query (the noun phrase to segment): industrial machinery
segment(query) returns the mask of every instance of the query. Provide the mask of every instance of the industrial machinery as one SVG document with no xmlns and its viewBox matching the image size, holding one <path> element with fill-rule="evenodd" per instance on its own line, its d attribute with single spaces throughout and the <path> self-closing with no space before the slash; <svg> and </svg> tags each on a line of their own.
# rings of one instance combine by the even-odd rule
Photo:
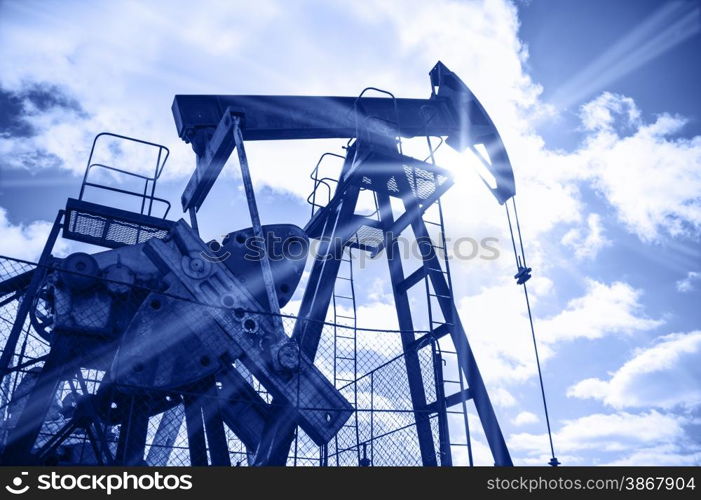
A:
<svg viewBox="0 0 701 500">
<path fill-rule="evenodd" d="M 196 168 L 182 196 L 182 208 L 190 220 L 169 220 L 170 203 L 154 194 L 169 153 L 166 147 L 105 132 L 95 138 L 78 199 L 70 199 L 58 215 L 38 263 L 5 258 L 0 261 L 0 295 L 3 324 L 0 334 L 0 442 L 2 464 L 249 465 L 447 465 L 473 462 L 467 405 L 472 403 L 496 465 L 513 464 L 455 304 L 447 257 L 436 250 L 445 247 L 440 199 L 453 183 L 451 173 L 434 162 L 435 146 L 444 142 L 458 151 L 475 150 L 494 179 L 487 186 L 502 205 L 515 194 L 514 178 L 506 150 L 492 121 L 468 87 L 440 62 L 430 71 L 431 95 L 426 99 L 403 99 L 371 87 L 354 97 L 176 95 L 172 109 L 178 134 L 196 152 Z M 320 138 L 349 139 L 343 155 L 325 153 L 313 172 L 312 217 L 303 229 L 289 224 L 261 226 L 244 142 Z M 198 212 L 230 156 L 236 150 L 252 226 L 232 233 L 221 242 L 201 240 L 198 228 Z M 386 255 L 399 327 L 399 331 L 358 329 L 352 257 L 359 252 Z M 156 158 L 153 175 L 143 175 L 93 160 L 96 144 L 109 138 L 153 148 Z M 310 239 L 319 241 L 304 288 L 297 318 L 279 312 L 296 290 L 308 259 Z M 418 268 L 405 272 L 396 239 L 411 230 L 422 256 Z M 88 201 L 87 187 L 137 199 L 139 210 L 129 210 Z M 424 290 L 430 328 L 418 331 L 409 298 L 410 290 Z M 51 255 L 58 237 L 103 248 L 95 253 L 77 252 L 61 259 Z M 403 153 L 403 138 L 426 137 L 427 158 L 418 160 Z M 142 190 L 131 190 L 95 180 L 96 170 L 144 184 Z M 339 177 L 324 177 L 322 164 L 332 156 L 343 160 Z M 369 214 L 358 209 L 360 193 L 371 194 L 375 207 Z M 517 255 L 519 284 L 531 277 L 522 255 Z"/>
</svg>

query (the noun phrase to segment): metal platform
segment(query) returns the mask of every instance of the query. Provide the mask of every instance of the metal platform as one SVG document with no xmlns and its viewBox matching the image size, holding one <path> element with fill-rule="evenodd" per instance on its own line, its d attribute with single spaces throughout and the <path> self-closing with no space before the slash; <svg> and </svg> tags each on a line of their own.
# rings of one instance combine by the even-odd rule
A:
<svg viewBox="0 0 701 500">
<path fill-rule="evenodd" d="M 142 243 L 152 238 L 163 239 L 173 225 L 173 221 L 118 209 L 80 200 L 69 198 L 66 207 L 66 222 L 64 226 L 62 236 L 65 238 L 110 248 L 116 248 L 127 245 Z"/>
<path fill-rule="evenodd" d="M 93 142 L 79 193 L 78 199 L 69 198 L 66 205 L 62 236 L 69 239 L 111 248 L 142 243 L 152 238 L 163 239 L 174 223 L 165 219 L 170 209 L 170 203 L 166 200 L 155 196 L 156 183 L 162 172 L 169 155 L 168 148 L 159 144 L 108 132 L 102 132 L 96 136 Z M 146 175 L 112 165 L 99 162 L 99 145 L 104 147 L 103 143 L 107 143 L 107 150 L 116 145 L 135 145 L 151 151 L 155 160 L 153 175 Z M 137 212 L 85 201 L 87 188 L 121 196 L 140 202 L 140 211 Z M 143 189 L 131 190 L 114 187 L 113 183 L 98 182 L 93 178 L 101 173 L 106 174 L 116 179 L 143 182 Z M 156 204 L 164 207 L 162 217 L 154 217 L 154 208 Z"/>
</svg>

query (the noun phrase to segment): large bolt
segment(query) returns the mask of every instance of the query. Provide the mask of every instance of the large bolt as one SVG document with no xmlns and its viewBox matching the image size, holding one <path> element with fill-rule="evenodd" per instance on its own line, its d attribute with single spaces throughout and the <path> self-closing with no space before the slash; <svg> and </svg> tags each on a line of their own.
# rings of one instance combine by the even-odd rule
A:
<svg viewBox="0 0 701 500">
<path fill-rule="evenodd" d="M 189 265 L 191 270 L 194 272 L 199 273 L 203 271 L 204 267 L 204 263 L 202 259 L 198 258 L 191 258 Z"/>
<path fill-rule="evenodd" d="M 300 359 L 300 355 L 299 348 L 294 341 L 287 341 L 278 347 L 277 352 L 277 361 L 282 369 L 292 371 L 299 369 Z"/>
</svg>

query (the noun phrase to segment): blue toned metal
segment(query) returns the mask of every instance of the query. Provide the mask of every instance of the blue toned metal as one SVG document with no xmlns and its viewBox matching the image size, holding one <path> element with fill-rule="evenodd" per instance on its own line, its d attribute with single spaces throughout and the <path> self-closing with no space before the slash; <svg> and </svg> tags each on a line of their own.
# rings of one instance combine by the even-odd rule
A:
<svg viewBox="0 0 701 500">
<path fill-rule="evenodd" d="M 483 177 L 484 183 L 502 205 L 515 194 L 515 183 L 513 171 L 505 146 L 495 125 L 479 101 L 459 77 L 439 61 L 430 72 L 432 95 L 444 98 L 450 102 L 452 110 L 456 115 L 458 124 L 456 133 L 450 134 L 434 134 L 431 125 L 435 117 L 429 114 L 427 120 L 427 127 L 423 135 L 429 136 L 442 135 L 447 135 L 446 144 L 459 151 L 463 151 L 468 148 L 472 150 L 493 177 L 493 184 Z M 487 154 L 487 158 L 475 148 L 481 145 Z"/>
<path fill-rule="evenodd" d="M 321 230 L 332 216 L 346 222 L 333 222 L 356 232 L 365 223 L 380 230 L 384 236 L 375 246 L 372 255 L 377 255 L 381 250 L 386 249 L 404 352 L 404 357 L 414 413 L 415 424 L 423 465 L 437 465 L 436 456 L 440 454 L 444 464 L 451 464 L 450 442 L 445 412 L 448 405 L 463 404 L 470 397 L 475 404 L 497 465 L 512 465 L 511 460 L 493 410 L 456 310 L 449 281 L 449 269 L 443 270 L 435 254 L 436 247 L 431 241 L 421 215 L 453 184 L 449 173 L 434 165 L 407 157 L 401 153 L 399 138 L 389 135 L 381 140 L 368 143 L 357 140 L 349 150 L 350 166 L 348 158 L 338 181 L 334 196 L 327 206 L 318 208 L 307 226 L 308 233 L 325 241 L 329 234 Z M 430 404 L 426 401 L 423 378 L 416 351 L 422 344 L 415 342 L 413 321 L 407 291 L 424 279 L 429 280 L 445 322 L 429 334 L 435 339 L 450 333 L 457 353 L 461 388 L 457 393 L 447 396 L 443 393 L 442 380 L 437 386 L 437 400 Z M 377 201 L 380 220 L 378 224 L 349 212 L 341 219 L 340 212 L 334 202 L 342 199 L 345 185 L 357 185 L 373 191 Z M 425 264 L 405 279 L 397 249 L 396 237 L 409 227 L 413 229 Z M 390 195 L 403 200 L 406 210 L 395 222 L 390 203 Z M 438 414 L 440 450 L 436 449 L 429 421 L 430 413 Z M 323 261 L 338 257 L 325 252 Z M 463 375 L 471 389 L 467 390 L 462 385 Z M 469 444 L 469 430 L 466 423 L 466 439 Z M 312 276 L 310 286 L 318 283 Z M 317 289 L 327 293 L 322 286 L 318 284 Z M 443 377 L 439 369 L 435 378 Z M 324 310 L 315 312 L 320 318 Z M 349 244 L 341 238 L 342 244 Z M 437 322 L 431 321 L 432 328 Z M 322 185 L 316 181 L 315 187 Z"/>
<path fill-rule="evenodd" d="M 247 157 L 245 152 L 241 130 L 241 118 L 238 116 L 233 116 L 232 121 L 232 127 L 231 131 L 234 137 L 235 145 L 239 161 L 240 170 L 250 216 L 252 224 L 253 236 L 261 242 L 265 237 L 263 232 L 254 192 Z M 282 332 L 282 323 L 276 318 L 280 313 L 280 308 L 275 287 L 275 283 L 270 265 L 270 259 L 268 253 L 264 251 L 259 259 L 262 278 L 264 285 L 267 299 L 264 303 L 267 307 L 266 309 L 275 315 L 273 320 L 277 323 L 277 328 Z M 228 121 L 229 116 L 225 116 L 224 122 Z"/>
<path fill-rule="evenodd" d="M 431 348 L 433 359 L 435 385 L 436 389 L 436 406 L 435 410 L 438 415 L 439 427 L 439 440 L 440 446 L 439 450 L 441 458 L 440 462 L 442 466 L 453 466 L 448 417 L 448 406 L 445 394 L 445 381 L 443 375 L 442 365 L 444 361 L 437 346 L 437 341 L 433 340 L 431 343 Z"/>
<path fill-rule="evenodd" d="M 482 145 L 490 158 L 485 159 L 479 154 L 487 169 L 494 177 L 495 187 L 487 186 L 501 204 L 515 194 L 514 178 L 508 155 L 495 126 L 478 100 L 461 79 L 439 61 L 430 72 L 431 94 L 428 99 L 406 99 L 390 97 L 346 97 L 324 96 L 240 96 L 218 95 L 176 95 L 172 108 L 179 136 L 191 145 L 198 156 L 197 167 L 182 197 L 183 211 L 201 206 L 234 146 L 232 140 L 226 132 L 226 114 L 233 113 L 242 117 L 241 131 L 243 140 L 270 140 L 336 138 L 361 138 L 359 130 L 373 140 L 383 137 L 447 136 L 447 144 L 459 151 Z M 357 126 L 369 120 L 375 125 L 371 128 Z"/>
<path fill-rule="evenodd" d="M 301 279 L 307 260 L 309 241 L 304 231 L 297 226 L 289 224 L 262 225 L 263 240 L 258 240 L 253 234 L 253 228 L 243 229 L 227 234 L 220 245 L 215 241 L 209 243 L 208 247 L 211 252 L 209 256 L 212 260 L 221 260 L 240 281 L 246 283 L 248 290 L 259 304 L 266 304 L 266 292 L 262 277 L 260 261 L 263 255 L 268 255 L 274 280 L 274 286 L 279 306 L 283 307 L 290 301 Z"/>
<path fill-rule="evenodd" d="M 385 231 L 386 240 L 387 258 L 403 348 L 406 356 L 406 369 L 409 382 L 421 454 L 423 465 L 437 466 L 436 453 L 429 419 L 429 415 L 426 411 L 427 403 L 420 363 L 415 345 L 415 336 L 410 303 L 406 290 L 400 289 L 399 284 L 404 280 L 404 275 L 398 243 L 395 235 Z M 391 228 L 394 222 L 389 197 L 384 193 L 378 193 L 378 198 L 381 220 L 384 228 Z"/>
<path fill-rule="evenodd" d="M 341 183 L 337 188 L 334 197 L 325 208 L 319 211 L 322 229 L 319 246 L 302 299 L 297 320 L 291 337 L 298 343 L 303 354 L 314 360 L 327 313 L 332 297 L 335 284 L 345 247 L 360 225 L 352 219 L 355 209 L 360 188 L 350 183 Z M 275 412 L 266 426 L 254 463 L 258 465 L 282 465 L 286 463 L 292 441 L 296 424 L 293 413 L 287 408 L 280 408 Z M 355 149 L 349 149 L 342 172 L 347 172 L 352 168 Z"/>
<path fill-rule="evenodd" d="M 468 465 L 473 467 L 474 463 L 467 405 L 467 401 L 470 397 L 469 389 L 465 389 L 465 379 L 459 366 L 457 370 L 459 392 L 451 394 L 449 398 L 445 397 L 445 384 L 456 384 L 454 380 L 445 380 L 443 373 L 445 368 L 448 364 L 447 358 L 456 353 L 447 353 L 437 341 L 434 346 L 441 363 L 436 363 L 436 390 L 443 395 L 438 401 L 444 398 L 444 410 L 446 417 L 450 414 L 462 416 L 464 435 L 464 442 L 453 443 L 449 425 L 444 426 L 441 435 L 441 441 L 444 446 L 447 440 L 448 453 L 452 462 L 452 447 L 459 446 L 465 446 L 467 451 Z M 438 215 L 437 220 L 428 220 L 426 216 L 423 217 L 424 223 L 432 226 L 438 230 L 438 245 L 434 245 L 434 249 L 442 251 L 444 268 L 442 270 L 447 280 L 448 288 L 452 294 L 453 289 L 450 268 L 450 258 L 447 250 L 446 233 L 441 202 L 439 198 L 433 205 L 437 209 Z M 426 290 L 430 330 L 434 332 L 436 328 L 449 328 L 450 325 L 436 318 L 433 309 L 433 300 L 436 296 L 427 273 L 423 273 Z M 430 160 L 431 164 L 436 165 L 435 152 L 443 143 L 442 138 L 434 148 L 431 137 L 426 137 L 429 154 L 426 160 Z M 450 400 L 457 396 L 460 406 L 460 410 L 449 410 L 458 405 Z M 425 269 L 424 265 L 419 269 Z"/>
<path fill-rule="evenodd" d="M 173 111 L 179 136 L 191 144 L 198 157 L 197 170 L 189 182 L 182 199 L 184 209 L 198 208 L 206 197 L 234 146 L 227 137 L 225 126 L 230 113 L 240 117 L 243 140 L 268 140 L 343 137 L 357 140 L 348 149 L 339 179 L 319 179 L 317 166 L 314 173 L 315 188 L 311 196 L 312 218 L 305 228 L 309 237 L 320 238 L 320 250 L 313 266 L 292 337 L 298 341 L 302 352 L 313 359 L 318 348 L 321 329 L 329 307 L 344 248 L 352 244 L 375 255 L 386 247 L 400 327 L 422 462 L 428 465 L 436 465 L 436 455 L 421 371 L 414 347 L 413 323 L 406 293 L 412 284 L 424 278 L 430 279 L 439 299 L 439 304 L 457 351 L 461 368 L 470 386 L 470 391 L 461 390 L 457 396 L 463 401 L 466 394 L 473 398 L 497 464 L 510 465 L 511 461 L 475 362 L 456 313 L 450 288 L 442 271 L 439 279 L 433 269 L 440 269 L 440 263 L 425 255 L 424 269 L 416 272 L 405 282 L 400 260 L 394 255 L 395 237 L 410 225 L 419 239 L 429 237 L 419 221 L 424 210 L 439 199 L 452 183 L 451 176 L 437 166 L 404 156 L 401 149 L 401 137 L 428 136 L 447 136 L 447 143 L 459 151 L 480 146 L 489 158 L 481 157 L 496 183 L 489 188 L 501 204 L 515 194 L 510 161 L 496 129 L 479 102 L 459 78 L 439 62 L 430 72 L 432 92 L 428 100 L 396 99 L 390 92 L 386 98 L 299 97 L 294 96 L 175 96 Z M 283 408 L 277 411 L 266 425 L 255 459 L 256 464 L 284 464 L 293 438 L 295 421 L 291 412 Z M 379 221 L 355 215 L 355 205 L 360 188 L 373 190 L 379 202 L 379 212 L 386 215 Z M 362 227 L 378 230 L 385 235 L 371 247 L 363 246 L 357 237 Z M 408 210 L 395 221 L 388 206 L 390 195 L 403 199 Z M 418 169 L 433 180 L 431 189 L 422 192 L 416 179 Z M 326 206 L 317 202 L 316 189 L 323 186 L 328 190 Z"/>
<path fill-rule="evenodd" d="M 173 225 L 172 221 L 90 202 L 69 198 L 66 204 L 66 222 L 62 226 L 62 237 L 107 248 L 117 248 L 142 243 L 151 238 L 164 238 Z"/>
<path fill-rule="evenodd" d="M 154 193 L 169 152 L 163 146 L 112 134 L 99 134 L 93 145 L 78 199 L 70 199 L 57 220 L 38 267 L 0 258 L 0 312 L 16 317 L 11 331 L 0 331 L 7 340 L 0 359 L 3 376 L 0 406 L 0 443 L 4 464 L 34 463 L 147 465 L 287 465 L 453 465 L 450 408 L 473 401 L 497 465 L 512 464 L 501 431 L 456 310 L 447 264 L 435 257 L 435 249 L 445 247 L 444 235 L 431 242 L 423 216 L 453 184 L 451 173 L 436 164 L 429 138 L 429 158 L 422 160 L 405 155 L 401 138 L 436 136 L 458 150 L 486 151 L 486 168 L 496 179 L 491 191 L 501 203 L 514 195 L 510 163 L 493 123 L 462 81 L 439 62 L 430 72 L 432 94 L 426 99 L 403 99 L 370 86 L 357 97 L 247 96 L 176 96 L 172 109 L 180 137 L 193 144 L 197 165 L 180 201 L 191 222 L 166 220 L 170 205 Z M 262 225 L 253 191 L 252 170 L 245 152 L 245 140 L 313 139 L 331 137 L 348 138 L 344 155 L 325 154 L 344 159 L 340 175 L 328 176 L 314 168 L 311 218 L 303 229 L 287 224 Z M 339 271 L 358 251 L 376 256 L 385 251 L 400 331 L 392 332 L 357 328 L 353 274 Z M 234 150 L 240 165 L 252 227 L 230 233 L 221 243 L 201 240 L 196 215 Z M 156 150 L 153 175 L 141 175 L 93 157 L 100 139 L 127 140 Z M 302 295 L 298 318 L 281 315 L 278 308 L 290 301 L 304 270 L 310 238 L 321 240 Z M 420 246 L 422 266 L 405 274 L 396 236 L 411 229 Z M 416 331 L 420 317 L 409 301 L 409 292 L 419 284 L 438 305 L 428 310 L 430 331 Z M 92 254 L 77 253 L 60 260 L 50 255 L 58 235 L 106 249 Z M 140 202 L 135 210 L 100 205 L 86 199 L 87 189 L 102 189 Z M 440 343 L 452 338 L 460 376 L 460 388 L 452 392 L 442 366 L 449 353 Z M 136 192 L 95 181 L 98 170 L 144 183 Z M 375 213 L 367 214 L 357 206 L 361 192 L 375 197 Z M 391 200 L 403 202 L 404 213 L 393 215 Z M 343 300 L 354 313 L 339 312 Z M 340 282 L 350 282 L 350 292 L 341 291 Z M 332 306 L 334 323 L 326 322 Z"/>
<path fill-rule="evenodd" d="M 337 276 L 332 297 L 333 325 L 333 383 L 336 388 L 345 387 L 349 383 L 353 384 L 352 405 L 357 409 L 359 400 L 357 384 L 354 383 L 358 376 L 357 309 L 354 275 L 354 264 L 353 247 L 349 245 L 345 249 Z M 351 439 L 356 443 L 360 443 L 359 422 L 358 410 L 349 420 L 335 437 L 335 446 L 336 450 L 342 449 L 348 438 L 348 432 L 352 433 Z M 359 446 L 355 451 L 360 465 L 362 459 Z M 336 465 L 341 465 L 338 452 L 335 456 Z"/>
</svg>

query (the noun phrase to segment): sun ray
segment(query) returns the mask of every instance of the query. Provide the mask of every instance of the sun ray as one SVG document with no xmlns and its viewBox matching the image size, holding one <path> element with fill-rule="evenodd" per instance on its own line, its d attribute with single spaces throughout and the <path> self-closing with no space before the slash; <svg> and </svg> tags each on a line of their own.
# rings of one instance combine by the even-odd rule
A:
<svg viewBox="0 0 701 500">
<path fill-rule="evenodd" d="M 669 51 L 678 45 L 701 32 L 701 10 L 696 3 L 676 1 L 664 4 L 639 25 L 621 38 L 606 51 L 558 88 L 554 93 L 551 101 L 558 109 L 566 109 L 602 90 L 619 79 Z"/>
</svg>

